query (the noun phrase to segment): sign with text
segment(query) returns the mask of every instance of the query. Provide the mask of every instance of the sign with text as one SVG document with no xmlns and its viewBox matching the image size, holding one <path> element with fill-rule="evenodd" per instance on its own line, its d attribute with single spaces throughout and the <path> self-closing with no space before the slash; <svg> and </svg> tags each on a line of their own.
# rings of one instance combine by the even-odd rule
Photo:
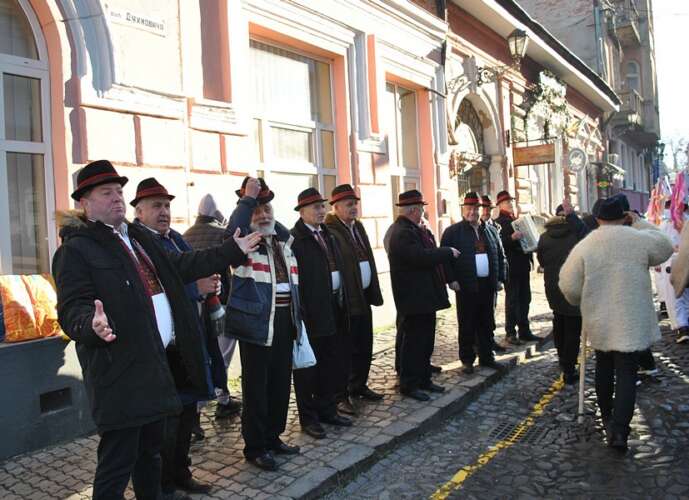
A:
<svg viewBox="0 0 689 500">
<path fill-rule="evenodd" d="M 519 147 L 513 147 L 514 166 L 531 165 L 536 165 L 548 163 L 554 163 L 555 159 L 555 147 L 553 143 L 533 146 Z"/>
<path fill-rule="evenodd" d="M 120 9 L 106 4 L 106 10 L 109 21 L 119 24 L 151 33 L 163 37 L 167 37 L 167 29 L 165 17 L 133 12 L 127 9 Z"/>
</svg>

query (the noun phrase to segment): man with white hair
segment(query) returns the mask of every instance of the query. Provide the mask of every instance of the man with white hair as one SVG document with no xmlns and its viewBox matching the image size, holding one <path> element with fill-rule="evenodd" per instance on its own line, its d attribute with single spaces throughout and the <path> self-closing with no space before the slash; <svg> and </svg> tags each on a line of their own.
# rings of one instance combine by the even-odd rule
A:
<svg viewBox="0 0 689 500">
<path fill-rule="evenodd" d="M 245 443 L 244 454 L 247 460 L 261 469 L 274 471 L 278 467 L 273 454 L 298 454 L 300 447 L 287 445 L 279 437 L 285 431 L 290 394 L 293 340 L 297 338 L 301 317 L 298 264 L 292 250 L 293 238 L 285 226 L 275 221 L 271 201 L 275 197 L 262 178 L 246 177 L 236 194 L 240 198 L 231 216 L 226 232 L 228 238 L 238 227 L 243 235 L 257 230 L 263 237 L 257 249 L 249 253 L 247 261 L 234 269 L 226 313 L 226 333 L 239 340 L 242 375 L 242 435 Z"/>
<path fill-rule="evenodd" d="M 350 184 L 342 184 L 333 189 L 330 200 L 332 212 L 326 215 L 325 224 L 339 244 L 344 268 L 342 275 L 344 286 L 348 299 L 349 332 L 342 340 L 341 360 L 344 364 L 338 393 L 340 401 L 339 407 L 342 411 L 356 414 L 357 410 L 353 398 L 357 397 L 370 401 L 379 401 L 383 396 L 368 387 L 368 378 L 371 366 L 373 347 L 373 330 L 371 306 L 379 306 L 383 304 L 375 260 L 369 239 L 363 224 L 359 220 L 359 198 Z"/>
</svg>

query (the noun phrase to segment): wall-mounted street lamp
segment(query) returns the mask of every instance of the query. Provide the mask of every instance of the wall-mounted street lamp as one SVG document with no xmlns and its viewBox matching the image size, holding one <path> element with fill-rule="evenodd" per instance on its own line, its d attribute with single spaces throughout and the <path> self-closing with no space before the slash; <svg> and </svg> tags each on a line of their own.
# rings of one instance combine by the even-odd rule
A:
<svg viewBox="0 0 689 500">
<path fill-rule="evenodd" d="M 503 65 L 490 67 L 477 67 L 477 74 L 476 85 L 480 86 L 486 83 L 490 83 L 494 82 L 509 70 L 518 68 L 526 53 L 528 42 L 528 35 L 524 30 L 514 29 L 507 38 L 508 46 L 513 63 L 507 67 Z"/>
</svg>

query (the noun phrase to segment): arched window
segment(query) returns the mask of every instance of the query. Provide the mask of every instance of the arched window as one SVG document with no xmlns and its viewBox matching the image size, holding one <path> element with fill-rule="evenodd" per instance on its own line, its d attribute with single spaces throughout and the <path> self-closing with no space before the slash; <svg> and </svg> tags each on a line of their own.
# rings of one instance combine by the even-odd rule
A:
<svg viewBox="0 0 689 500">
<path fill-rule="evenodd" d="M 454 167 L 457 173 L 458 188 L 460 196 L 469 191 L 475 191 L 479 193 L 487 193 L 489 176 L 487 167 L 490 159 L 484 155 L 484 145 L 483 126 L 479 115 L 469 99 L 465 98 L 460 104 L 455 120 L 452 136 L 456 145 L 450 162 L 458 164 Z"/>
<path fill-rule="evenodd" d="M 639 67 L 638 63 L 634 61 L 631 61 L 626 64 L 626 72 L 625 76 L 627 88 L 635 90 L 640 93 L 641 89 L 641 83 Z"/>
<path fill-rule="evenodd" d="M 0 0 L 0 274 L 49 273 L 49 256 L 56 240 L 54 227 L 48 224 L 48 211 L 54 209 L 54 197 L 49 142 L 48 99 L 48 66 L 46 52 L 39 25 L 27 0 Z"/>
</svg>

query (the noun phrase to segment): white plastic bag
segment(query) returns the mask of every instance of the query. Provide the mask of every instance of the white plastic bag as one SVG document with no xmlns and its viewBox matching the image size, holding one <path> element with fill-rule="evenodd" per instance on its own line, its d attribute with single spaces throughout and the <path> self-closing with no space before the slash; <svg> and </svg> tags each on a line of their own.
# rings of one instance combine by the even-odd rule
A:
<svg viewBox="0 0 689 500">
<path fill-rule="evenodd" d="M 298 340 L 295 340 L 293 344 L 293 359 L 292 368 L 296 370 L 297 369 L 308 368 L 316 365 L 316 358 L 309 342 L 308 337 L 304 323 L 302 321 L 301 326 L 301 333 Z"/>
</svg>

